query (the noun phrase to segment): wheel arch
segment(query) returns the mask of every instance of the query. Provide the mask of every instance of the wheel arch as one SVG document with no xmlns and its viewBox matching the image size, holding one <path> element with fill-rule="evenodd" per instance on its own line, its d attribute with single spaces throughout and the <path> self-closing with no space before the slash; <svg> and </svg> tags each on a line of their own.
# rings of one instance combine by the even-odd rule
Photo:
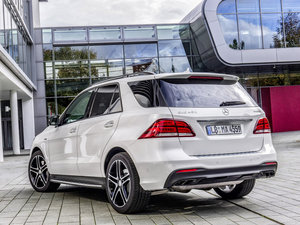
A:
<svg viewBox="0 0 300 225">
<path fill-rule="evenodd" d="M 106 174 L 106 172 L 109 162 L 113 156 L 114 156 L 119 153 L 123 152 L 127 153 L 127 151 L 120 147 L 115 147 L 110 150 L 108 152 L 105 158 L 104 163 L 104 174 Z"/>
<path fill-rule="evenodd" d="M 44 154 L 42 150 L 38 147 L 34 147 L 31 152 L 31 154 L 32 156 L 35 152 L 40 151 Z"/>
</svg>

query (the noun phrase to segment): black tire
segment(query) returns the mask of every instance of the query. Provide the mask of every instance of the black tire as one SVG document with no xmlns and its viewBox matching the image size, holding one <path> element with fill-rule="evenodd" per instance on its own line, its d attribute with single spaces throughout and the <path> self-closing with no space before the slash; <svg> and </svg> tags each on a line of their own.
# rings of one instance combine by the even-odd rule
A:
<svg viewBox="0 0 300 225">
<path fill-rule="evenodd" d="M 132 160 L 128 154 L 124 152 L 117 154 L 113 156 L 108 165 L 106 172 L 106 191 L 108 199 L 110 203 L 115 210 L 120 213 L 125 213 L 129 214 L 141 211 L 145 208 L 149 201 L 151 193 L 143 189 L 140 185 L 140 179 L 134 164 Z M 120 172 L 115 172 L 118 170 Z"/>
<path fill-rule="evenodd" d="M 57 190 L 59 188 L 60 184 L 58 183 L 54 183 L 50 181 L 50 173 L 49 173 L 47 165 L 43 155 L 41 151 L 40 150 L 33 153 L 30 159 L 28 169 L 28 176 L 32 187 L 38 192 L 53 192 Z"/>
<path fill-rule="evenodd" d="M 242 198 L 242 197 L 247 195 L 253 190 L 255 183 L 255 179 L 250 179 L 252 180 L 246 180 L 239 184 L 234 187 L 231 191 L 227 192 L 222 191 L 220 188 L 214 188 L 215 192 L 223 198 L 226 199 L 235 199 Z"/>
</svg>

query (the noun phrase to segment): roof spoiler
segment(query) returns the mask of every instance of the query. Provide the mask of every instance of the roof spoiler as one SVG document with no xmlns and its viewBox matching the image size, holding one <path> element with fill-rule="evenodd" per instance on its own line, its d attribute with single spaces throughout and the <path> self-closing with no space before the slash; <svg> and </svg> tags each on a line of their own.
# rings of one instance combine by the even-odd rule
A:
<svg viewBox="0 0 300 225">
<path fill-rule="evenodd" d="M 155 78 L 158 79 L 198 79 L 203 79 L 210 80 L 208 79 L 215 80 L 224 80 L 239 81 L 239 77 L 232 75 L 223 74 L 213 73 L 197 73 L 189 72 L 187 73 L 182 73 L 164 74 L 159 74 L 155 75 Z"/>
</svg>

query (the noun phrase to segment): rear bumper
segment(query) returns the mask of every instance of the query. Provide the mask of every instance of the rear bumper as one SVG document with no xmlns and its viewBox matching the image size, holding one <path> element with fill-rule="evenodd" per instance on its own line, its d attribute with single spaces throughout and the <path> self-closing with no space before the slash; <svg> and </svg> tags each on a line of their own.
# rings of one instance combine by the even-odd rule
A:
<svg viewBox="0 0 300 225">
<path fill-rule="evenodd" d="M 213 187 L 213 184 L 217 184 L 224 183 L 241 181 L 245 180 L 263 178 L 267 178 L 275 176 L 277 169 L 277 162 L 273 164 L 264 163 L 256 166 L 238 167 L 218 169 L 209 169 L 199 168 L 192 172 L 186 172 L 183 170 L 177 170 L 172 172 L 167 179 L 165 183 L 164 187 L 169 189 L 173 187 L 177 189 L 182 188 L 182 189 L 190 187 Z"/>
</svg>

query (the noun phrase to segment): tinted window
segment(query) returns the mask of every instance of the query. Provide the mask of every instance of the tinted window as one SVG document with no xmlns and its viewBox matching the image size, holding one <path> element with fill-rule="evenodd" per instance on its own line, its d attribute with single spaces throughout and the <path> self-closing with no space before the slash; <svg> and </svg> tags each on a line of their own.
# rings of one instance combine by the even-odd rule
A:
<svg viewBox="0 0 300 225">
<path fill-rule="evenodd" d="M 189 42 L 183 42 L 180 40 L 173 40 L 171 41 L 160 41 L 158 45 L 159 51 L 159 55 L 162 56 L 182 56 L 189 55 L 190 53 L 190 46 Z"/>
<path fill-rule="evenodd" d="M 93 28 L 89 30 L 89 36 L 90 40 L 116 40 L 121 39 L 121 32 L 120 28 Z"/>
<path fill-rule="evenodd" d="M 155 37 L 155 34 L 154 27 L 150 26 L 152 27 L 125 27 L 124 29 L 124 33 L 125 39 L 151 39 Z"/>
<path fill-rule="evenodd" d="M 218 15 L 218 18 L 220 23 L 224 38 L 226 42 L 229 47 L 235 49 L 239 49 L 238 38 L 237 23 L 237 19 L 236 15 Z"/>
<path fill-rule="evenodd" d="M 261 0 L 261 11 L 264 12 L 281 12 L 281 1 L 279 0 Z"/>
<path fill-rule="evenodd" d="M 123 46 L 121 45 L 104 45 L 100 46 L 90 46 L 90 55 L 91 59 L 114 59 L 123 58 Z"/>
<path fill-rule="evenodd" d="M 283 5 L 283 11 L 286 12 L 298 12 L 300 11 L 300 7 L 299 0 L 284 0 L 282 1 Z"/>
<path fill-rule="evenodd" d="M 158 39 L 188 39 L 190 38 L 189 27 L 188 25 L 166 25 L 164 26 L 157 26 Z"/>
<path fill-rule="evenodd" d="M 141 106 L 147 108 L 151 107 L 166 106 L 160 91 L 159 88 L 158 84 L 156 80 L 143 80 L 145 81 L 132 82 L 128 83 L 136 99 Z"/>
<path fill-rule="evenodd" d="M 83 118 L 84 118 L 89 101 L 92 93 L 92 91 L 89 91 L 82 94 L 74 100 L 74 101 L 67 110 L 64 117 L 63 124 L 67 124 L 70 123 L 75 122 Z"/>
<path fill-rule="evenodd" d="M 62 30 L 54 30 L 54 39 L 56 42 L 63 41 L 83 41 L 87 40 L 87 31 L 83 29 L 74 29 L 76 30 L 69 29 L 66 29 Z"/>
<path fill-rule="evenodd" d="M 122 111 L 120 95 L 119 88 L 117 85 L 108 85 L 110 86 L 106 86 L 98 88 L 97 92 L 96 92 L 94 101 L 92 109 L 90 116 L 92 117 L 101 115 L 105 115 L 111 113 L 121 112 Z"/>
<path fill-rule="evenodd" d="M 226 0 L 222 1 L 218 7 L 217 12 L 218 13 L 236 13 L 236 7 L 235 0 Z"/>
<path fill-rule="evenodd" d="M 259 12 L 259 0 L 237 0 L 238 12 L 245 13 Z"/>
<path fill-rule="evenodd" d="M 260 15 L 258 14 L 240 14 L 239 16 L 238 14 L 239 22 L 240 37 L 241 45 L 241 49 L 257 49 L 262 48 L 262 39 L 260 21 Z"/>
<path fill-rule="evenodd" d="M 283 30 L 283 25 L 282 18 L 281 14 L 262 14 L 262 24 L 263 32 L 264 48 L 280 48 L 284 46 Z"/>
<path fill-rule="evenodd" d="M 231 102 L 236 101 L 245 103 L 246 104 L 236 105 L 239 107 L 245 107 L 256 106 L 255 102 L 254 102 L 240 84 L 224 84 L 220 81 L 214 81 L 215 83 L 208 84 L 204 83 L 196 83 L 199 81 L 189 81 L 183 78 L 182 81 L 163 80 L 159 81 L 161 90 L 163 95 L 166 102 L 169 107 L 199 108 L 218 108 L 222 103 L 227 102 Z"/>
<path fill-rule="evenodd" d="M 131 44 L 129 45 L 125 45 L 125 54 L 126 58 L 134 58 L 145 57 L 143 58 L 152 57 L 157 57 L 157 45 L 155 44 Z"/>
<path fill-rule="evenodd" d="M 164 80 L 147 80 L 128 83 L 136 99 L 141 106 L 146 108 L 153 107 L 163 107 L 167 106 L 172 107 L 197 108 L 219 108 L 222 102 L 229 103 L 233 101 L 238 101 L 246 104 L 236 105 L 236 107 L 246 107 L 257 106 L 254 101 L 243 88 L 239 83 L 235 83 L 235 81 L 226 81 L 204 80 L 203 81 L 183 79 L 168 79 Z M 228 107 L 235 107 L 233 106 L 225 106 Z"/>
</svg>

